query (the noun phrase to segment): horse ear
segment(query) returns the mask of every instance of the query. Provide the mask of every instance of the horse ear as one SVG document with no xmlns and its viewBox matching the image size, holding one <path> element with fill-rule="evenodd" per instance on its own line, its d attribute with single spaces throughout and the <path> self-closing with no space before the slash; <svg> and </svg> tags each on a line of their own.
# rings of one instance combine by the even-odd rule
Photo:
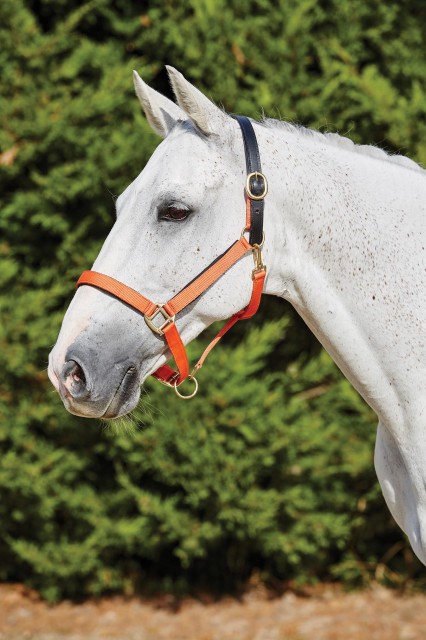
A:
<svg viewBox="0 0 426 640">
<path fill-rule="evenodd" d="M 184 76 L 173 67 L 166 65 L 172 87 L 178 104 L 201 132 L 207 135 L 218 134 L 222 131 L 228 120 L 229 116 L 215 105 L 200 91 L 184 78 Z"/>
<path fill-rule="evenodd" d="M 178 121 L 186 120 L 187 116 L 183 110 L 173 102 L 147 85 L 140 77 L 136 71 L 133 71 L 134 86 L 138 98 L 150 126 L 156 133 L 164 138 Z"/>
</svg>

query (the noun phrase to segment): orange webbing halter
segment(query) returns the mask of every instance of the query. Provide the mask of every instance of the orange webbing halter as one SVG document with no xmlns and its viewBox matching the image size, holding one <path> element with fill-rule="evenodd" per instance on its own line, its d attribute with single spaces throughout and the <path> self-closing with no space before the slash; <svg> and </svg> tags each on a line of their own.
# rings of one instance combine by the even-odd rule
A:
<svg viewBox="0 0 426 640">
<path fill-rule="evenodd" d="M 247 205 L 246 210 L 246 224 L 241 237 L 166 304 L 155 304 L 133 289 L 109 276 L 93 271 L 84 271 L 78 280 L 77 287 L 88 284 L 112 295 L 142 314 L 146 323 L 153 332 L 165 339 L 176 364 L 177 372 L 166 364 L 158 368 L 152 375 L 164 384 L 174 387 L 180 398 L 192 398 L 198 390 L 198 384 L 193 374 L 202 367 L 206 358 L 212 349 L 225 334 L 237 321 L 252 317 L 259 307 L 267 269 L 262 262 L 261 248 L 263 244 L 263 199 L 267 191 L 267 182 L 260 169 L 260 162 L 254 130 L 249 120 L 241 116 L 236 116 L 242 130 L 245 146 L 248 175 L 246 186 Z M 249 305 L 230 318 L 205 350 L 191 374 L 184 344 L 175 325 L 175 316 L 201 295 L 248 251 L 252 251 L 255 259 L 255 267 L 252 272 L 253 288 Z M 195 387 L 193 394 L 184 397 L 176 388 L 186 379 L 193 380 Z M 262 201 L 260 220 L 253 225 L 253 203 L 256 203 L 255 213 L 259 212 L 259 201 Z M 250 241 L 253 236 L 262 238 L 261 242 L 251 244 L 243 237 L 246 231 L 250 231 Z"/>
</svg>

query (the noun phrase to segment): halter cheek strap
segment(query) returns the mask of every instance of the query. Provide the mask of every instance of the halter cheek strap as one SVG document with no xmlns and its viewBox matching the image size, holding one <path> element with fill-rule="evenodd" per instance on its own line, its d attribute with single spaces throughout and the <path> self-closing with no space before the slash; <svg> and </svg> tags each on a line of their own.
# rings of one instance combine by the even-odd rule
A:
<svg viewBox="0 0 426 640">
<path fill-rule="evenodd" d="M 252 317 L 259 307 L 267 268 L 263 265 L 261 250 L 264 238 L 263 223 L 264 198 L 267 192 L 267 181 L 261 170 L 259 152 L 255 132 L 249 119 L 244 116 L 233 116 L 239 124 L 242 132 L 246 158 L 247 176 L 245 189 L 246 201 L 246 223 L 240 238 L 234 243 L 176 295 L 165 304 L 155 304 L 133 289 L 107 275 L 93 271 L 84 271 L 78 281 L 76 286 L 89 285 L 101 290 L 117 298 L 142 314 L 148 327 L 157 335 L 164 338 L 176 364 L 177 372 L 167 364 L 160 367 L 152 375 L 164 384 L 174 387 L 179 397 L 188 399 L 194 396 L 198 388 L 194 373 L 203 366 L 205 360 L 212 349 L 231 327 L 238 321 Z M 252 272 L 253 287 L 250 301 L 248 305 L 229 319 L 205 350 L 191 374 L 185 348 L 175 323 L 175 316 L 200 296 L 245 254 L 249 251 L 253 252 L 255 266 Z M 189 396 L 183 396 L 177 388 L 186 378 L 194 383 L 194 390 Z M 245 237 L 245 232 L 249 232 L 249 242 Z"/>
</svg>

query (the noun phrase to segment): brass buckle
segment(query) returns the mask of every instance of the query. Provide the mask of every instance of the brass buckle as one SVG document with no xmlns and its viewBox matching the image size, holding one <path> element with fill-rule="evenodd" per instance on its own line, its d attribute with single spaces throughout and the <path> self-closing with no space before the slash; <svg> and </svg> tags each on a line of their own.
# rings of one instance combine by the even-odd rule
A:
<svg viewBox="0 0 426 640">
<path fill-rule="evenodd" d="M 163 380 L 159 378 L 158 379 L 159 382 L 165 386 L 175 389 L 175 384 L 179 378 L 179 374 L 178 372 L 174 372 L 176 373 L 172 376 L 171 376 L 169 380 Z"/>
<path fill-rule="evenodd" d="M 259 172 L 254 172 L 247 175 L 245 189 L 246 187 L 246 192 L 248 196 L 251 200 L 260 200 L 264 199 L 268 192 L 268 183 L 266 178 L 263 173 Z M 262 194 L 258 195 L 253 194 L 251 190 L 250 182 L 253 177 L 255 178 L 259 177 L 263 180 L 264 186 Z"/>
<path fill-rule="evenodd" d="M 252 271 L 252 279 L 254 279 L 254 275 L 259 272 L 266 269 L 266 265 L 264 265 L 262 257 L 262 248 L 264 244 L 265 240 L 265 233 L 263 230 L 262 235 L 262 240 L 260 244 L 255 243 L 255 244 L 249 246 L 252 250 L 255 267 Z M 245 226 L 242 230 L 240 238 L 244 237 L 245 233 L 250 230 Z"/>
<path fill-rule="evenodd" d="M 165 327 L 170 323 L 174 322 L 176 316 L 170 316 L 164 308 L 164 304 L 158 304 L 156 309 L 151 316 L 144 315 L 144 318 L 147 325 L 153 332 L 160 336 L 163 336 Z M 164 318 L 164 322 L 158 326 L 152 321 L 159 315 L 160 315 Z"/>
</svg>

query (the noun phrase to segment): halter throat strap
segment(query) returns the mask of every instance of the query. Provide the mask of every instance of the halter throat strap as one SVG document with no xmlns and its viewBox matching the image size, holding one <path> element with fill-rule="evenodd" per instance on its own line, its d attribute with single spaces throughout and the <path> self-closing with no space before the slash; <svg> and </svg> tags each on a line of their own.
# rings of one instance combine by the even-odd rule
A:
<svg viewBox="0 0 426 640">
<path fill-rule="evenodd" d="M 186 399 L 193 397 L 198 389 L 198 384 L 194 376 L 195 371 L 202 367 L 207 356 L 220 339 L 237 321 L 252 317 L 259 307 L 267 268 L 263 265 L 261 250 L 264 238 L 263 225 L 264 198 L 268 190 L 266 178 L 261 171 L 260 156 L 254 129 L 249 119 L 244 116 L 233 116 L 240 126 L 244 142 L 247 176 L 245 188 L 246 206 L 246 223 L 240 238 L 219 256 L 167 303 L 155 304 L 138 292 L 108 275 L 93 271 L 84 271 L 77 282 L 77 287 L 88 285 L 96 288 L 118 299 L 143 315 L 147 325 L 154 333 L 164 338 L 177 366 L 177 372 L 166 364 L 157 369 L 152 375 L 164 384 L 174 387 L 179 397 Z M 255 264 L 252 274 L 253 285 L 251 298 L 248 305 L 229 319 L 204 352 L 191 374 L 185 348 L 175 323 L 176 316 L 203 293 L 249 251 L 253 252 Z M 194 392 L 187 396 L 181 394 L 177 387 L 186 379 L 192 380 L 195 386 Z M 244 236 L 245 232 L 249 232 L 249 242 Z"/>
</svg>

